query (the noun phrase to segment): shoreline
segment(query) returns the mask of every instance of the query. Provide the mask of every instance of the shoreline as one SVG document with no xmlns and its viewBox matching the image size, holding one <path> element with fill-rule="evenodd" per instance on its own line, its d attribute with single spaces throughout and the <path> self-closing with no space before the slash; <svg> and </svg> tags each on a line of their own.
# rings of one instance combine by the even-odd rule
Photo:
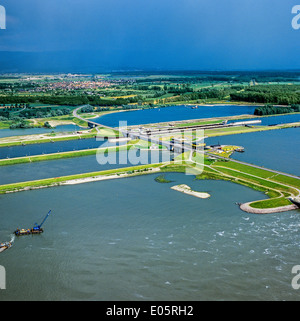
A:
<svg viewBox="0 0 300 321">
<path fill-rule="evenodd" d="M 87 132 L 78 133 L 69 135 L 45 136 L 42 134 L 38 134 L 19 136 L 13 136 L 5 138 L 0 138 L 0 148 L 5 147 L 9 147 L 27 145 L 50 143 L 62 141 L 67 141 L 84 139 L 97 138 L 101 137 L 102 138 L 106 137 L 111 138 L 119 138 L 118 134 L 112 135 L 107 132 L 101 134 L 101 128 L 100 130 L 100 135 L 98 131 L 93 133 L 91 131 Z M 27 137 L 30 140 L 26 140 Z"/>
<path fill-rule="evenodd" d="M 32 181 L 21 182 L 10 184 L 0 185 L 0 194 L 6 194 L 39 189 L 67 185 L 74 185 L 93 182 L 97 181 L 106 180 L 117 178 L 123 178 L 155 173 L 161 171 L 161 166 L 166 165 L 163 163 L 159 163 L 157 164 L 153 164 L 141 165 L 132 167 L 120 168 L 110 170 L 106 170 L 98 172 L 87 173 L 53 178 L 50 178 Z"/>
<path fill-rule="evenodd" d="M 84 178 L 69 180 L 66 181 L 61 183 L 60 186 L 69 185 L 75 185 L 89 183 L 100 181 L 110 180 L 115 179 L 122 178 L 126 178 L 135 176 L 139 176 L 138 175 L 138 173 L 133 173 L 131 174 L 125 173 L 121 174 L 116 174 L 105 176 L 96 176 Z M 140 175 L 153 174 L 160 171 L 160 168 L 155 168 L 151 169 L 151 172 L 147 173 L 139 174 Z"/>
<path fill-rule="evenodd" d="M 26 144 L 45 143 L 53 141 L 58 141 L 91 138 L 98 135 L 100 133 L 92 133 L 90 129 L 84 127 L 81 133 L 75 133 L 66 132 L 62 135 L 48 136 L 50 134 L 39 134 L 15 136 L 4 137 L 0 138 L 0 147 L 21 146 L 19 145 Z M 189 124 L 197 122 L 217 121 L 228 120 L 235 120 L 270 117 L 271 116 L 279 116 L 290 115 L 288 114 L 281 114 L 260 116 L 245 114 L 240 114 L 242 115 L 213 117 L 182 120 L 168 121 L 128 126 L 128 128 L 135 128 L 141 126 L 167 125 L 171 123 L 178 125 L 182 125 L 189 126 Z M 299 126 L 299 123 L 286 123 L 276 126 L 265 126 L 258 129 L 252 128 L 252 131 L 259 131 L 275 129 L 279 129 L 285 127 Z M 86 119 L 87 123 L 89 119 L 97 118 L 101 119 L 101 117 L 110 114 L 139 110 L 135 109 L 133 110 L 108 111 L 100 115 L 94 115 L 92 118 Z M 210 107 L 219 106 L 249 106 L 245 104 L 241 104 L 237 105 L 232 103 L 225 104 L 205 104 L 201 105 L 197 103 L 198 106 L 206 106 Z M 214 137 L 222 135 L 230 135 L 230 133 L 224 132 L 213 134 L 210 137 Z M 61 121 L 65 124 L 70 122 L 65 120 L 53 120 L 58 126 Z M 104 129 L 103 136 L 111 136 Z M 169 107 L 183 106 L 182 104 L 178 105 L 166 106 Z M 300 113 L 291 113 L 295 115 Z M 98 127 L 102 127 L 100 123 Z M 196 104 L 191 104 L 192 107 Z M 114 130 L 118 131 L 115 127 Z M 79 126 L 79 125 L 72 122 L 76 125 Z"/>
<path fill-rule="evenodd" d="M 116 152 L 125 151 L 135 145 L 128 143 L 120 146 L 111 146 L 101 147 L 91 149 L 87 149 L 71 151 L 57 153 L 53 153 L 40 155 L 27 156 L 19 157 L 8 159 L 0 159 L 0 166 L 7 166 L 21 164 L 31 163 L 45 161 L 49 161 L 70 158 L 77 158 L 87 156 L 95 155 L 99 152 L 103 153 L 107 151 Z"/>
<path fill-rule="evenodd" d="M 240 209 L 244 211 L 245 212 L 253 214 L 268 214 L 277 213 L 286 212 L 299 209 L 299 207 L 293 204 L 285 206 L 281 206 L 276 208 L 264 208 L 266 209 L 252 208 L 250 204 L 254 202 L 247 202 L 249 203 L 244 203 L 240 205 Z"/>
<path fill-rule="evenodd" d="M 164 163 L 158 163 L 154 164 L 149 164 L 103 171 L 97 172 L 87 173 L 68 176 L 31 181 L 23 182 L 12 184 L 8 184 L 0 186 L 0 194 L 7 194 L 53 187 L 65 186 L 69 186 L 100 181 L 103 181 L 120 178 L 127 178 L 151 174 L 170 172 L 183 172 L 190 166 L 187 164 L 176 168 L 176 164 Z M 248 203 L 240 204 L 240 210 L 253 214 L 265 214 L 285 212 L 287 211 L 299 209 L 295 204 L 269 208 L 252 208 L 251 203 L 258 201 L 253 201 Z M 188 185 L 183 184 L 172 186 L 171 189 L 196 197 L 203 199 L 209 199 L 210 194 L 203 192 L 199 192 L 192 190 Z M 208 179 L 223 179 L 220 177 L 214 178 L 210 176 Z"/>
<path fill-rule="evenodd" d="M 23 144 L 27 145 L 47 143 L 53 142 L 64 141 L 68 141 L 80 139 L 86 139 L 100 137 L 116 138 L 118 135 L 113 136 L 109 136 L 107 132 L 100 136 L 99 137 L 99 133 L 86 133 L 78 134 L 78 133 L 71 135 L 50 136 L 46 137 L 40 134 L 38 135 L 11 136 L 14 137 L 10 139 L 2 138 L 0 140 L 0 148 L 5 147 L 22 146 Z M 248 130 L 243 131 L 239 130 L 230 132 L 231 131 L 223 132 L 221 131 L 216 133 L 208 134 L 209 137 L 213 137 L 230 135 L 234 135 L 246 133 L 255 132 L 274 130 L 284 129 L 289 128 L 300 127 L 300 122 L 295 122 L 291 123 L 280 124 L 275 126 L 262 126 L 258 128 L 251 128 Z M 30 140 L 26 140 L 26 138 L 31 138 Z M 145 124 L 148 125 L 155 125 L 153 124 Z M 211 120 L 212 118 L 208 119 Z"/>
</svg>

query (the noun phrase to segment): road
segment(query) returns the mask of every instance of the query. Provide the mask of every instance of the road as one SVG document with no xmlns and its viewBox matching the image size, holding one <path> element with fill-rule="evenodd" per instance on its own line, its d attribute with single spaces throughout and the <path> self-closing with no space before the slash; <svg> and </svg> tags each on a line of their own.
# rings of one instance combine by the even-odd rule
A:
<svg viewBox="0 0 300 321">
<path fill-rule="evenodd" d="M 273 173 L 286 176 L 300 180 L 300 177 L 290 174 L 285 173 L 275 170 L 274 170 L 260 166 L 252 164 L 237 160 L 230 158 L 230 161 L 244 165 L 251 166 L 251 167 L 263 170 L 269 171 Z M 207 152 L 205 152 L 206 155 L 214 157 L 220 159 L 227 160 L 229 159 L 218 155 L 217 155 Z"/>
<path fill-rule="evenodd" d="M 192 147 L 191 143 L 185 143 L 184 145 L 177 143 L 175 143 L 164 141 L 147 136 L 143 135 L 133 134 L 134 138 L 138 138 L 143 140 L 150 141 L 155 144 L 159 144 L 163 146 L 165 146 L 170 149 L 172 147 L 180 149 L 182 149 L 183 152 L 190 151 L 194 152 L 195 151 L 199 153 L 203 153 L 208 156 L 212 156 L 216 158 L 228 161 L 228 158 L 213 154 L 207 151 L 202 150 L 202 148 L 200 149 L 196 149 Z M 244 165 L 263 170 L 266 170 L 276 174 L 281 175 L 287 176 L 292 178 L 300 180 L 300 177 L 295 175 L 290 174 L 281 172 L 280 171 L 271 169 L 256 165 L 241 161 L 230 158 L 230 161 Z"/>
<path fill-rule="evenodd" d="M 176 149 L 182 150 L 182 152 L 191 151 L 193 152 L 196 151 L 199 153 L 203 153 L 208 156 L 210 156 L 227 161 L 229 159 L 224 157 L 210 153 L 201 149 L 196 149 L 192 147 L 191 143 L 186 143 L 182 144 L 178 143 L 174 143 L 169 141 L 163 141 L 159 139 L 150 136 L 137 133 L 132 133 L 129 131 L 120 129 L 120 132 L 126 137 L 130 137 L 134 139 L 139 139 L 143 140 L 167 147 L 169 149 L 173 149 L 173 147 Z M 300 180 L 300 177 L 290 174 L 285 173 L 260 166 L 244 162 L 230 158 L 230 161 L 262 170 L 266 170 L 279 175 L 283 175 L 289 177 Z M 112 127 L 107 126 L 82 118 L 76 113 L 82 108 L 89 105 L 85 105 L 77 108 L 73 111 L 73 116 L 83 121 L 91 123 L 95 125 L 96 127 L 99 126 L 114 130 Z"/>
<path fill-rule="evenodd" d="M 78 112 L 81 108 L 86 107 L 87 107 L 90 105 L 82 105 L 84 106 L 77 107 L 77 108 L 73 110 L 73 117 L 75 117 L 81 120 L 82 121 L 87 122 L 94 125 L 96 127 L 100 126 L 108 129 L 114 130 L 113 128 L 105 125 L 94 122 L 90 120 L 84 118 L 79 115 L 78 116 Z"/>
</svg>

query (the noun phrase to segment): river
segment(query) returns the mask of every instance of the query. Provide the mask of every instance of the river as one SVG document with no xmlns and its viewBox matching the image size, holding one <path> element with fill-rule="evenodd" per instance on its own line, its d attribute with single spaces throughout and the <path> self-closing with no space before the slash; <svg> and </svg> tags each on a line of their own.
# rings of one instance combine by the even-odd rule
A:
<svg viewBox="0 0 300 321">
<path fill-rule="evenodd" d="M 94 149 L 100 147 L 116 146 L 116 143 L 106 140 L 102 138 L 91 138 L 87 139 L 79 139 L 73 140 L 57 141 L 46 143 L 30 144 L 23 146 L 0 147 L 0 159 L 9 158 L 21 157 L 55 153 L 61 152 L 78 151 L 76 150 Z M 124 141 L 117 144 L 120 145 L 125 145 Z"/>
<path fill-rule="evenodd" d="M 217 117 L 226 117 L 244 115 L 253 115 L 256 106 L 250 106 L 220 105 L 221 106 L 216 105 L 214 106 L 200 106 L 196 109 L 193 109 L 189 106 L 176 106 L 130 111 L 107 114 L 98 118 L 94 118 L 93 121 L 107 126 L 115 127 L 119 127 L 119 121 L 127 121 L 128 126 L 153 123 L 197 119 L 201 119 Z M 254 118 L 254 120 L 258 119 L 262 121 L 262 125 L 272 125 L 276 124 L 300 121 L 300 113 L 294 114 L 276 116 L 260 117 Z"/>
<path fill-rule="evenodd" d="M 196 119 L 209 118 L 213 117 L 234 116 L 246 114 L 247 115 L 252 115 L 256 107 L 254 106 L 238 106 L 230 105 L 222 106 L 224 105 L 216 106 L 199 106 L 197 109 L 193 109 L 189 106 L 176 106 L 157 108 L 140 110 L 128 111 L 124 112 L 107 114 L 92 120 L 107 126 L 115 127 L 119 127 L 119 121 L 127 121 L 128 126 L 134 125 L 174 121 Z"/>
<path fill-rule="evenodd" d="M 42 219 L 51 208 L 52 213 L 45 225 L 45 231 L 42 235 L 16 238 L 12 248 L 0 254 L 0 263 L 7 271 L 6 290 L 0 291 L 0 300 L 184 300 L 300 300 L 300 293 L 291 286 L 293 266 L 300 263 L 299 244 L 300 240 L 299 231 L 300 224 L 298 211 L 281 214 L 263 215 L 250 215 L 241 211 L 234 202 L 243 202 L 266 198 L 263 194 L 233 183 L 218 181 L 195 181 L 194 177 L 181 174 L 170 173 L 165 176 L 173 183 L 161 184 L 153 180 L 158 175 L 153 175 L 32 191 L 0 196 L 1 229 L 0 234 L 1 239 L 10 239 L 10 234 L 16 227 L 29 227 Z M 211 193 L 210 199 L 200 199 L 169 189 L 178 183 L 184 183 L 197 190 Z"/>
<path fill-rule="evenodd" d="M 265 131 L 234 135 L 230 135 L 215 137 L 211 137 L 204 140 L 207 145 L 213 145 L 217 144 L 242 146 L 246 149 L 244 153 L 233 153 L 232 158 L 261 166 L 295 175 L 300 176 L 300 163 L 299 159 L 300 141 L 300 128 L 289 128 L 285 129 Z"/>
<path fill-rule="evenodd" d="M 115 152 L 111 151 L 107 154 L 101 152 L 98 156 L 94 155 L 46 161 L 21 164 L 6 166 L 0 166 L 0 185 L 10 184 L 20 182 L 72 175 L 84 173 L 102 171 L 116 168 L 129 167 L 134 166 L 131 161 L 135 157 L 139 160 L 139 164 L 149 164 L 155 162 L 166 162 L 177 156 L 172 153 L 166 152 L 152 151 L 151 153 L 147 151 L 138 151 L 132 148 L 128 151 Z"/>
<path fill-rule="evenodd" d="M 46 134 L 44 133 L 58 132 L 56 133 L 63 132 L 73 132 L 81 129 L 82 128 L 76 125 L 61 125 L 54 128 L 49 129 L 45 128 L 37 128 L 17 129 L 0 129 L 0 138 L 16 136 L 29 135 Z"/>
<path fill-rule="evenodd" d="M 45 231 L 42 235 L 15 238 L 12 248 L 0 254 L 0 265 L 6 269 L 6 290 L 0 290 L 0 301 L 13 300 L 158 300 L 163 301 L 190 300 L 300 300 L 300 292 L 292 288 L 292 267 L 300 264 L 299 244 L 300 240 L 300 210 L 267 215 L 252 215 L 241 211 L 235 202 L 243 203 L 266 198 L 264 194 L 241 185 L 223 181 L 195 181 L 194 177 L 178 173 L 167 173 L 165 177 L 173 182 L 164 184 L 155 182 L 156 174 L 76 185 L 36 190 L 4 195 L 0 195 L 0 241 L 9 241 L 15 228 L 30 228 L 36 222 L 40 222 L 51 208 L 52 213 L 44 225 Z M 299 128 L 209 138 L 208 143 L 243 145 L 246 149 L 244 154 L 235 153 L 233 157 L 249 162 L 299 175 Z M 111 168 L 124 165 L 98 165 L 95 155 L 77 158 L 9 166 L 0 168 L 1 184 L 25 180 L 52 177 Z M 212 196 L 208 199 L 201 199 L 172 190 L 170 186 L 184 183 L 200 192 L 207 192 Z M 73 149 L 82 143 L 91 148 L 94 141 L 69 141 Z M 43 144 L 45 153 L 50 152 L 51 144 Z M 40 155 L 43 148 L 42 144 L 36 148 Z M 17 146 L 10 149 L 16 153 Z"/>
</svg>

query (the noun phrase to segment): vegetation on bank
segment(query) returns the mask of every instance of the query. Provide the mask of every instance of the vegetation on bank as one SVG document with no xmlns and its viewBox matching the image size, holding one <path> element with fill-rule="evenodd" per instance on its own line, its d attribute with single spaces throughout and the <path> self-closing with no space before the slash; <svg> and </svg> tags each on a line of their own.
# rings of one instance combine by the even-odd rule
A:
<svg viewBox="0 0 300 321">
<path fill-rule="evenodd" d="M 83 131 L 79 133 L 73 133 L 62 135 L 58 133 L 46 134 L 42 135 L 43 137 L 42 139 L 40 135 L 32 135 L 23 137 L 24 136 L 14 136 L 7 138 L 0 138 L 0 147 L 8 147 L 26 145 L 34 144 L 49 143 L 53 143 L 61 141 L 97 138 L 119 138 L 121 134 L 117 131 L 113 130 L 109 130 L 105 128 L 99 128 L 98 132 L 94 129 L 90 131 Z"/>
<path fill-rule="evenodd" d="M 275 208 L 283 206 L 291 205 L 291 203 L 287 198 L 283 197 L 278 197 L 280 198 L 273 198 L 265 200 L 254 202 L 250 203 L 252 208 L 261 209 Z"/>
<path fill-rule="evenodd" d="M 214 173 L 208 173 L 212 178 L 217 177 L 217 179 L 225 179 L 251 188 L 265 193 L 271 199 L 257 201 L 250 203 L 250 206 L 254 208 L 275 208 L 280 206 L 291 205 L 291 203 L 288 199 L 288 197 L 294 197 L 299 196 L 299 192 L 300 180 L 281 174 L 277 174 L 268 170 L 257 168 L 243 164 L 241 164 L 231 161 L 216 161 L 209 167 L 216 172 Z M 199 179 L 203 179 L 200 174 Z"/>
<path fill-rule="evenodd" d="M 226 102 L 230 101 L 257 103 L 290 105 L 299 103 L 300 99 L 299 92 L 299 72 L 242 72 L 180 72 L 157 75 L 141 72 L 136 72 L 131 76 L 123 73 L 104 75 L 100 79 L 93 75 L 88 76 L 58 75 L 47 79 L 41 75 L 36 75 L 35 80 L 26 80 L 26 75 L 17 75 L 12 79 L 1 79 L 0 88 L 0 115 L 9 119 L 11 115 L 16 115 L 22 118 L 42 118 L 54 116 L 67 115 L 77 106 L 87 105 L 94 106 L 85 108 L 82 112 L 99 111 L 109 111 L 113 109 L 124 109 L 149 108 L 159 105 L 217 102 Z"/>
<path fill-rule="evenodd" d="M 90 88 L 78 86 L 78 83 L 86 83 L 87 79 L 80 79 L 74 82 L 74 77 L 65 76 L 57 79 L 44 81 L 42 77 L 36 81 L 26 81 L 20 75 L 6 82 L 3 78 L 0 85 L 0 128 L 24 128 L 35 125 L 49 127 L 49 119 L 67 120 L 82 126 L 86 126 L 86 122 L 73 117 L 72 112 L 75 106 L 88 105 L 81 110 L 82 115 L 89 117 L 88 113 L 101 112 L 106 112 L 183 104 L 231 103 L 242 104 L 265 104 L 284 105 L 280 107 L 265 106 L 257 108 L 255 115 L 271 115 L 294 112 L 299 112 L 300 94 L 299 73 L 295 72 L 276 73 L 248 73 L 243 72 L 229 73 L 225 72 L 221 73 L 185 73 L 157 75 L 135 72 L 131 75 L 115 74 L 111 79 L 108 74 L 102 84 L 97 87 L 97 77 L 92 76 L 88 80 Z M 267 194 L 270 199 L 252 202 L 251 207 L 256 208 L 270 208 L 290 203 L 287 198 L 298 195 L 300 186 L 300 180 L 294 178 L 230 161 L 214 161 L 205 159 L 205 166 L 201 174 L 192 163 L 200 161 L 198 155 L 183 155 L 184 162 L 174 162 L 170 164 L 149 165 L 118 169 L 110 171 L 82 174 L 58 178 L 0 186 L 0 193 L 35 188 L 60 185 L 67 180 L 71 180 L 109 175 L 119 175 L 130 176 L 150 173 L 152 168 L 159 167 L 162 173 L 171 172 L 184 172 L 189 171 L 199 179 L 221 179 L 244 185 Z M 0 165 L 4 165 L 90 155 L 96 154 L 96 150 L 89 150 L 36 156 L 0 161 Z M 286 124 L 281 126 L 264 127 L 258 126 L 254 128 L 242 127 L 206 131 L 207 136 L 214 136 L 270 129 L 277 129 L 295 125 Z M 53 136 L 45 139 L 7 143 L 0 146 L 6 146 L 74 139 L 78 139 L 77 135 L 72 136 L 60 137 Z M 80 138 L 90 138 L 95 137 L 95 132 L 82 134 Z M 165 176 L 161 175 L 156 179 L 161 182 L 166 182 Z M 216 120 L 207 120 L 207 123 L 212 123 Z M 150 147 L 143 143 L 140 147 Z"/>
<path fill-rule="evenodd" d="M 165 178 L 165 175 L 159 175 L 159 176 L 155 178 L 155 181 L 159 183 L 171 183 L 172 181 Z"/>
<path fill-rule="evenodd" d="M 253 103 L 273 104 L 280 105 L 287 105 L 300 104 L 300 84 L 284 83 L 286 84 L 263 84 L 254 86 L 250 86 L 246 87 L 243 91 L 232 93 L 230 94 L 231 100 L 236 101 L 241 101 Z"/>
<path fill-rule="evenodd" d="M 36 139 L 26 140 L 28 139 L 22 140 L 22 139 L 18 141 L 13 140 L 10 142 L 0 143 L 0 148 L 3 147 L 7 147 L 18 146 L 34 144 L 51 143 L 61 141 L 71 140 L 86 139 L 94 138 L 97 136 L 96 135 L 92 133 L 88 133 L 88 134 L 75 135 L 57 136 L 59 137 L 51 136 L 50 136 L 46 138 L 40 139 Z"/>
<path fill-rule="evenodd" d="M 235 126 L 226 128 L 208 129 L 205 130 L 205 135 L 209 137 L 213 137 L 229 135 L 248 133 L 252 132 L 256 132 L 274 130 L 282 129 L 287 128 L 299 127 L 300 123 L 298 122 L 296 123 L 292 123 L 280 124 L 272 126 L 254 126 L 250 127 L 242 126 Z"/>
<path fill-rule="evenodd" d="M 108 151 L 113 152 L 118 152 L 130 149 L 133 145 L 129 143 L 126 145 L 115 147 L 115 146 L 91 149 L 57 153 L 41 155 L 21 157 L 9 159 L 4 159 L 0 160 L 0 166 L 4 166 L 20 164 L 31 163 L 43 161 L 60 160 L 58 159 L 72 158 L 88 156 L 95 155 L 100 152 L 104 153 Z"/>
<path fill-rule="evenodd" d="M 254 115 L 262 116 L 269 115 L 285 114 L 292 113 L 300 112 L 300 105 L 291 105 L 290 107 L 286 107 L 276 106 L 278 107 L 270 106 L 265 106 L 256 108 L 254 112 Z"/>
<path fill-rule="evenodd" d="M 3 194 L 11 192 L 17 192 L 36 189 L 42 188 L 49 187 L 59 186 L 67 182 L 84 179 L 104 177 L 106 176 L 111 177 L 113 174 L 118 176 L 123 175 L 127 177 L 141 175 L 145 174 L 152 173 L 152 170 L 162 165 L 159 164 L 150 164 L 148 165 L 143 165 L 125 168 L 121 168 L 115 169 L 96 172 L 59 177 L 32 181 L 3 185 L 0 186 L 0 194 Z"/>
<path fill-rule="evenodd" d="M 269 199 L 251 202 L 250 206 L 257 209 L 274 208 L 291 204 L 287 197 L 298 196 L 299 192 L 298 188 L 300 183 L 296 178 L 289 177 L 282 174 L 275 175 L 274 173 L 264 169 L 254 168 L 250 166 L 229 161 L 216 161 L 205 159 L 205 165 L 203 170 L 195 167 L 193 163 L 187 160 L 183 161 L 175 161 L 170 163 L 152 164 L 95 172 L 40 180 L 11 184 L 0 186 L 0 193 L 13 192 L 53 186 L 58 186 L 68 181 L 91 178 L 95 179 L 98 177 L 116 175 L 125 177 L 152 173 L 152 169 L 159 169 L 160 173 L 175 172 L 189 173 L 195 175 L 198 180 L 206 179 L 225 180 L 243 185 L 264 193 L 269 196 Z M 163 173 L 154 179 L 162 184 L 171 182 L 165 178 Z M 121 148 L 129 148 L 129 146 L 122 146 Z M 93 153 L 92 149 L 89 153 Z M 51 155 L 44 155 L 47 157 Z"/>
<path fill-rule="evenodd" d="M 48 126 L 50 118 L 66 119 L 80 126 L 87 126 L 86 122 L 73 117 L 72 112 L 76 106 L 86 106 L 79 112 L 83 113 L 107 112 L 136 109 L 142 109 L 174 105 L 189 104 L 225 103 L 276 104 L 288 106 L 282 110 L 271 107 L 262 107 L 256 111 L 256 115 L 269 115 L 299 110 L 300 98 L 300 86 L 298 73 L 285 73 L 260 72 L 256 73 L 234 72 L 228 73 L 212 72 L 204 74 L 200 72 L 168 73 L 161 75 L 151 75 L 141 72 L 136 72 L 132 79 L 121 73 L 112 77 L 108 74 L 102 79 L 103 85 L 96 86 L 98 79 L 92 75 L 88 77 L 58 76 L 46 80 L 41 76 L 36 76 L 36 80 L 26 81 L 24 75 L 17 75 L 13 78 L 3 79 L 0 84 L 0 128 L 29 128 L 37 126 Z M 88 82 L 90 89 L 85 89 Z"/>
</svg>

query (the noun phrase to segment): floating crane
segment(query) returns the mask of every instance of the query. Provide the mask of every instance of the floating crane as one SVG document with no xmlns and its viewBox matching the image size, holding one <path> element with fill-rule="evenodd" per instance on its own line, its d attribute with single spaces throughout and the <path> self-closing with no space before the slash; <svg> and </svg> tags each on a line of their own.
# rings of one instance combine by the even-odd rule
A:
<svg viewBox="0 0 300 321">
<path fill-rule="evenodd" d="M 43 220 L 41 224 L 39 226 L 36 222 L 33 228 L 29 229 L 18 229 L 13 233 L 17 236 L 20 236 L 34 234 L 39 234 L 43 233 L 42 225 L 43 225 L 49 216 L 51 212 L 51 210 L 50 210 Z"/>
</svg>

